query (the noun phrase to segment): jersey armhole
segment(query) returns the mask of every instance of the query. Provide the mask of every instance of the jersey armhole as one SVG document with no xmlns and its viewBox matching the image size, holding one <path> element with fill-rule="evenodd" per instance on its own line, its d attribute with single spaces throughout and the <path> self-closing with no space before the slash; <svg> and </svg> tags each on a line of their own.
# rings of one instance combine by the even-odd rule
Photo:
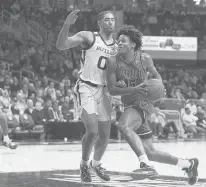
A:
<svg viewBox="0 0 206 187">
<path fill-rule="evenodd" d="M 145 67 L 144 66 L 142 57 L 143 53 L 141 51 L 140 53 L 140 63 L 144 72 L 147 73 L 147 71 Z"/>
<path fill-rule="evenodd" d="M 96 35 L 93 31 L 92 33 L 93 35 L 93 42 L 89 45 L 87 47 L 83 47 L 83 50 L 89 50 L 94 44 L 96 40 Z"/>
</svg>

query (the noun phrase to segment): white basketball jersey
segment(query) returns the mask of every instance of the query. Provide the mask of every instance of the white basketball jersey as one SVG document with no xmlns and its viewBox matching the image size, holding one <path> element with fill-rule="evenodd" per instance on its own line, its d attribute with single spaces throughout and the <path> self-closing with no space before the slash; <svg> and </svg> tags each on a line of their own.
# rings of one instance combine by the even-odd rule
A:
<svg viewBox="0 0 206 187">
<path fill-rule="evenodd" d="M 111 44 L 107 45 L 103 38 L 96 32 L 94 32 L 94 41 L 92 45 L 89 49 L 82 50 L 81 63 L 81 69 L 79 73 L 82 80 L 89 81 L 96 84 L 102 85 L 106 85 L 106 71 L 105 73 L 106 67 L 106 59 L 116 54 L 117 45 L 115 41 Z"/>
</svg>

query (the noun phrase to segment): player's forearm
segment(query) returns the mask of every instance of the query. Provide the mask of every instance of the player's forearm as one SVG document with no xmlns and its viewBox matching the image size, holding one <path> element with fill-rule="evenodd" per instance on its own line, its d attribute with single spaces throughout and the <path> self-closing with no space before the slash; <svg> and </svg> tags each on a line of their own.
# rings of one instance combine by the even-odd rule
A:
<svg viewBox="0 0 206 187">
<path fill-rule="evenodd" d="M 68 35 L 70 27 L 70 25 L 66 24 L 64 24 L 58 36 L 56 44 L 56 48 L 60 50 L 64 50 L 69 49 L 67 48 L 70 46 L 66 45 L 67 38 L 68 40 Z"/>
<path fill-rule="evenodd" d="M 119 95 L 125 95 L 130 94 L 135 92 L 135 88 L 133 87 L 127 87 L 121 88 L 114 86 L 112 88 L 108 88 L 110 94 L 114 96 Z"/>
</svg>

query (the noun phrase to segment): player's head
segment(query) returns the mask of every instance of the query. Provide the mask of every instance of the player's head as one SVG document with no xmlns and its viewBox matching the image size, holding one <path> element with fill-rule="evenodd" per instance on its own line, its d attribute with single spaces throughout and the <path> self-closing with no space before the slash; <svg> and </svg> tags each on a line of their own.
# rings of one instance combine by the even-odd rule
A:
<svg viewBox="0 0 206 187">
<path fill-rule="evenodd" d="M 98 18 L 98 24 L 101 32 L 102 31 L 106 33 L 109 34 L 114 32 L 115 24 L 115 18 L 112 12 L 110 11 L 103 11 L 99 13 Z"/>
<path fill-rule="evenodd" d="M 121 27 L 117 33 L 118 47 L 118 52 L 121 53 L 125 53 L 132 50 L 136 51 L 141 49 L 142 45 L 142 33 L 137 29 L 134 26 L 130 25 L 124 25 L 122 28 Z"/>
</svg>

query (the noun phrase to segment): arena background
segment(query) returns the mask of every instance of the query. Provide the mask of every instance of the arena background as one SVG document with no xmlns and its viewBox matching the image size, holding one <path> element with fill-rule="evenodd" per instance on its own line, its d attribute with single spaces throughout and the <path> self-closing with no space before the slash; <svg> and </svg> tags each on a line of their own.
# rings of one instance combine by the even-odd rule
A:
<svg viewBox="0 0 206 187">
<path fill-rule="evenodd" d="M 59 32 L 68 14 L 73 10 L 77 8 L 81 10 L 77 21 L 72 27 L 72 34 L 82 30 L 97 31 L 97 15 L 102 10 L 112 10 L 117 18 L 117 28 L 123 24 L 131 24 L 135 26 L 144 34 L 143 41 L 143 50 L 151 55 L 157 68 L 163 79 L 167 92 L 165 98 L 154 105 L 160 110 L 151 120 L 151 124 L 155 124 L 153 139 L 160 147 L 166 149 L 166 145 L 177 146 L 181 153 L 181 141 L 192 148 L 197 144 L 186 144 L 190 142 L 201 142 L 197 150 L 205 149 L 206 115 L 206 18 L 206 0 L 94 0 L 0 0 L 0 86 L 1 108 L 8 120 L 9 134 L 13 141 L 23 146 L 28 145 L 20 150 L 30 150 L 30 146 L 37 145 L 45 145 L 79 143 L 85 131 L 75 104 L 73 89 L 78 76 L 78 71 L 80 67 L 81 49 L 77 47 L 71 50 L 61 51 L 56 49 L 55 44 Z M 117 150 L 125 149 L 124 141 L 114 125 L 123 111 L 122 105 L 119 97 L 113 97 L 113 112 L 112 117 L 113 123 L 111 131 L 111 143 L 117 143 Z M 185 108 L 189 108 L 197 117 L 205 123 L 201 131 L 190 131 L 185 127 L 183 116 L 185 112 Z M 14 168 L 5 166 L 4 172 L 14 172 Z M 14 186 L 4 180 L 4 186 Z M 4 157 L 6 163 L 10 164 L 9 157 Z M 175 125 L 178 130 L 174 132 L 171 124 Z M 36 148 L 37 152 L 41 152 L 42 148 Z M 8 153 L 0 149 L 4 156 Z M 19 157 L 11 158 L 17 162 Z M 11 153 L 19 156 L 21 153 Z M 38 162 L 43 164 L 43 160 Z M 23 186 L 20 181 L 19 186 Z M 58 148 L 62 150 L 66 148 Z"/>
</svg>

